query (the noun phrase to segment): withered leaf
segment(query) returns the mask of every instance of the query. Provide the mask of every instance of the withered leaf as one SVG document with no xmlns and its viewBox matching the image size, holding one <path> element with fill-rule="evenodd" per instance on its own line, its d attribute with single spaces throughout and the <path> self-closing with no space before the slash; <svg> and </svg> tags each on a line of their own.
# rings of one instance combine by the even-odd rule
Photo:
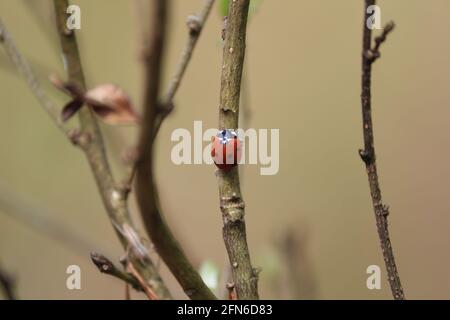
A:
<svg viewBox="0 0 450 320">
<path fill-rule="evenodd" d="M 85 104 L 89 106 L 95 114 L 101 118 L 105 122 L 109 124 L 137 124 L 140 119 L 139 115 L 134 111 L 130 100 L 126 92 L 116 85 L 110 84 L 102 84 L 91 89 L 86 92 L 77 84 L 71 81 L 65 82 L 60 79 L 55 75 L 51 75 L 50 80 L 54 86 L 74 98 L 70 102 L 65 105 L 62 111 L 61 116 L 62 120 L 66 121 L 70 118 Z"/>
<path fill-rule="evenodd" d="M 127 94 L 118 86 L 111 84 L 102 84 L 86 92 L 84 96 L 84 100 L 101 119 L 107 123 L 112 124 L 135 124 L 139 122 L 139 115 L 134 110 Z"/>
<path fill-rule="evenodd" d="M 61 117 L 62 121 L 66 121 L 74 115 L 83 105 L 83 101 L 77 98 L 76 98 L 72 100 L 65 105 L 61 113 Z"/>
</svg>

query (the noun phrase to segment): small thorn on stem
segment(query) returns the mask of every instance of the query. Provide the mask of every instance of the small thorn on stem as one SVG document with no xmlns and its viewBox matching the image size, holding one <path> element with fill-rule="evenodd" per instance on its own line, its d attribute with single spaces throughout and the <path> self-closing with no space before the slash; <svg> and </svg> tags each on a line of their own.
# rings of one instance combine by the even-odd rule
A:
<svg viewBox="0 0 450 320">
<path fill-rule="evenodd" d="M 200 31 L 202 26 L 201 25 L 201 21 L 199 17 L 195 15 L 189 15 L 187 19 L 187 25 L 189 29 L 189 32 L 191 36 L 197 36 Z"/>
<path fill-rule="evenodd" d="M 367 165 L 371 164 L 373 161 L 373 157 L 370 152 L 367 151 L 363 149 L 359 149 L 358 151 L 361 158 L 363 162 Z"/>
<path fill-rule="evenodd" d="M 168 101 L 168 102 L 162 104 L 158 104 L 157 108 L 157 112 L 163 116 L 164 117 L 171 113 L 174 109 L 174 104 L 172 101 Z"/>
<path fill-rule="evenodd" d="M 236 300 L 235 285 L 233 282 L 229 282 L 226 284 L 226 288 L 228 291 L 228 299 L 231 300 Z"/>
</svg>

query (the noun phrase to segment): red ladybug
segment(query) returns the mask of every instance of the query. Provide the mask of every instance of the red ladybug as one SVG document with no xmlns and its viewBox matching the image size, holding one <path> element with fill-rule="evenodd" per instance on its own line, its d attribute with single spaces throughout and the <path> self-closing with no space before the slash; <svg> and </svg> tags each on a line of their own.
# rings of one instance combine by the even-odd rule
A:
<svg viewBox="0 0 450 320">
<path fill-rule="evenodd" d="M 236 131 L 228 129 L 224 129 L 219 132 L 214 138 L 213 136 L 211 155 L 216 166 L 220 169 L 226 171 L 237 165 L 241 158 L 241 143 L 237 136 Z"/>
</svg>

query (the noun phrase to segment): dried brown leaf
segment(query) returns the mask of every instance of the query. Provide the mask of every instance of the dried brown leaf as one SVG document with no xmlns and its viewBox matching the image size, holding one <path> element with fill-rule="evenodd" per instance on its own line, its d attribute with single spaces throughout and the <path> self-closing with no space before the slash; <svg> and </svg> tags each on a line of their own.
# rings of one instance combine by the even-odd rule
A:
<svg viewBox="0 0 450 320">
<path fill-rule="evenodd" d="M 101 119 L 107 123 L 112 124 L 135 124 L 139 122 L 139 115 L 136 113 L 128 96 L 120 87 L 112 84 L 103 84 L 88 90 L 84 96 L 84 100 Z"/>
</svg>

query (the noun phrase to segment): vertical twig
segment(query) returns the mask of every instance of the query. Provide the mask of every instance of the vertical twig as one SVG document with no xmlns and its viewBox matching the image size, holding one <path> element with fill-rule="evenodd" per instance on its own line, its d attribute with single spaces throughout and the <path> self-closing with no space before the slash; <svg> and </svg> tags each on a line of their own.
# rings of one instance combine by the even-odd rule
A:
<svg viewBox="0 0 450 320">
<path fill-rule="evenodd" d="M 193 15 L 188 17 L 187 23 L 189 30 L 189 36 L 186 44 L 181 54 L 180 60 L 178 64 L 175 72 L 172 78 L 167 91 L 165 98 L 167 102 L 171 102 L 180 84 L 188 65 L 190 60 L 191 60 L 192 54 L 204 25 L 214 3 L 214 0 L 205 0 L 204 5 L 199 15 Z"/>
<path fill-rule="evenodd" d="M 131 251 L 130 258 L 139 267 L 139 271 L 146 281 L 152 283 L 159 296 L 163 298 L 171 298 L 170 294 L 142 245 L 140 238 L 136 236 L 134 242 L 130 241 L 131 230 L 136 235 L 128 210 L 126 200 L 121 189 L 116 186 L 106 155 L 103 140 L 97 122 L 88 108 L 83 108 L 80 112 L 81 130 L 68 132 L 61 126 L 58 113 L 40 89 L 40 86 L 28 64 L 17 49 L 5 27 L 0 22 L 0 40 L 4 45 L 9 56 L 19 70 L 24 76 L 30 88 L 57 125 L 66 133 L 71 140 L 83 150 L 89 162 L 105 207 L 111 221 L 117 232 L 119 238 L 126 249 Z M 63 54 L 63 58 L 68 71 L 69 79 L 84 88 L 85 83 L 76 40 L 73 30 L 67 30 L 66 25 L 68 0 L 54 0 L 56 18 Z"/>
<path fill-rule="evenodd" d="M 142 278 L 142 277 L 130 261 L 127 264 L 127 271 L 135 277 L 138 281 L 142 288 L 144 292 L 150 300 L 159 300 L 159 298 L 153 289 L 146 280 Z"/>
<path fill-rule="evenodd" d="M 367 11 L 368 6 L 375 5 L 376 0 L 365 0 L 364 12 L 363 31 L 362 73 L 362 90 L 361 97 L 363 126 L 364 144 L 364 150 L 359 150 L 360 155 L 365 164 L 369 182 L 370 190 L 376 222 L 381 247 L 387 271 L 388 279 L 394 299 L 401 300 L 405 298 L 402 286 L 400 280 L 390 239 L 388 227 L 388 220 L 389 210 L 388 206 L 383 204 L 377 171 L 374 143 L 374 139 L 371 108 L 371 75 L 372 65 L 380 56 L 379 50 L 380 46 L 385 40 L 387 35 L 393 30 L 394 26 L 393 22 L 388 23 L 380 36 L 375 39 L 375 44 L 372 49 L 372 31 L 365 25 L 370 15 Z"/>
<path fill-rule="evenodd" d="M 157 251 L 181 285 L 187 295 L 192 299 L 215 299 L 214 295 L 204 283 L 198 273 L 189 261 L 164 220 L 160 211 L 157 190 L 154 182 L 153 161 L 153 148 L 156 117 L 161 109 L 158 102 L 161 67 L 164 44 L 169 0 L 152 0 L 153 8 L 151 19 L 149 41 L 146 45 L 144 54 L 145 64 L 145 84 L 144 113 L 141 132 L 138 146 L 139 154 L 136 164 L 136 197 L 146 229 L 152 240 Z"/>
<path fill-rule="evenodd" d="M 176 70 L 169 83 L 165 98 L 162 112 L 159 113 L 155 121 L 156 122 L 154 131 L 156 136 L 165 117 L 172 111 L 173 105 L 173 100 L 183 78 L 188 65 L 191 60 L 192 54 L 208 17 L 214 4 L 214 0 L 205 0 L 203 7 L 199 15 L 190 15 L 187 20 L 187 24 L 189 31 L 189 36 L 185 45 L 181 53 L 180 59 L 177 65 Z"/>
<path fill-rule="evenodd" d="M 135 247 L 141 245 L 139 237 L 134 243 L 131 243 L 130 238 L 125 235 L 130 234 L 129 230 L 134 230 L 124 194 L 116 185 L 106 155 L 103 139 L 97 122 L 89 108 L 82 108 L 79 113 L 81 129 L 75 141 L 84 151 L 89 162 L 106 209 L 121 241 L 126 249 L 130 247 L 137 250 L 132 251 L 129 258 L 135 266 L 140 266 L 139 272 L 146 281 L 151 282 L 156 289 L 159 296 L 165 298 L 170 298 L 170 294 L 164 284 L 146 251 Z M 68 4 L 68 0 L 54 0 L 57 24 L 62 48 L 63 56 L 67 69 L 69 80 L 78 84 L 81 88 L 85 89 L 85 82 L 77 42 L 74 31 L 66 28 L 67 11 Z"/>
<path fill-rule="evenodd" d="M 136 241 L 132 243 L 129 236 L 127 237 L 134 228 L 128 210 L 126 201 L 122 190 L 116 186 L 106 155 L 103 139 L 97 122 L 89 108 L 82 108 L 79 113 L 81 129 L 74 140 L 83 150 L 89 162 L 105 207 L 113 225 L 117 229 L 117 234 L 123 245 L 127 249 L 131 247 L 130 261 L 136 266 L 139 266 L 139 271 L 145 280 L 152 283 L 156 290 L 158 295 L 163 298 L 171 298 L 170 294 L 164 284 L 146 251 L 139 247 L 144 247 L 140 242 L 139 238 L 135 237 Z M 74 31 L 66 28 L 67 11 L 68 4 L 68 0 L 54 0 L 54 4 L 57 24 L 64 59 L 70 81 L 78 84 L 81 88 L 85 89 L 85 82 L 76 39 Z"/>
<path fill-rule="evenodd" d="M 181 53 L 180 59 L 176 67 L 176 70 L 169 83 L 165 98 L 155 117 L 154 132 L 154 139 L 155 139 L 164 120 L 174 107 L 173 99 L 178 90 L 188 65 L 191 60 L 193 51 L 194 51 L 202 30 L 210 13 L 215 0 L 205 0 L 204 5 L 199 15 L 192 15 L 188 17 L 187 24 L 189 31 L 189 37 Z M 128 191 L 130 192 L 135 173 L 135 164 L 132 164 L 129 173 L 124 181 L 128 187 Z"/>
<path fill-rule="evenodd" d="M 258 293 L 257 286 L 258 276 L 251 264 L 249 251 L 246 238 L 244 202 L 241 195 L 238 168 L 234 167 L 230 171 L 217 170 L 216 174 L 218 179 L 220 203 L 223 219 L 223 235 L 231 266 L 236 293 L 238 299 L 258 299 Z M 238 129 L 239 106 L 242 71 L 244 62 L 247 18 L 249 6 L 249 0 L 237 0 L 229 2 L 229 14 L 225 34 L 221 82 L 219 114 L 219 129 Z"/>
</svg>

